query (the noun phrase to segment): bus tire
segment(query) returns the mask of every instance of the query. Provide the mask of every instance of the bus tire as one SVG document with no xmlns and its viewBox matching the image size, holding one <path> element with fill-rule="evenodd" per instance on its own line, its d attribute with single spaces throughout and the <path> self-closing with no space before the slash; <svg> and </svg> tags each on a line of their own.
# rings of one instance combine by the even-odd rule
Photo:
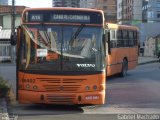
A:
<svg viewBox="0 0 160 120">
<path fill-rule="evenodd" d="M 128 67 L 128 63 L 126 59 L 124 59 L 122 65 L 122 70 L 120 74 L 121 77 L 123 77 L 127 76 Z"/>
</svg>

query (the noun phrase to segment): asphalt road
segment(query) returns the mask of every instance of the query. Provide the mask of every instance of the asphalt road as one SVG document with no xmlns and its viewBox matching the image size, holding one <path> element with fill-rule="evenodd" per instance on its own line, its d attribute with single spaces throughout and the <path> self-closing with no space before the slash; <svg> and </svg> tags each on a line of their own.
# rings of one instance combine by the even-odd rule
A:
<svg viewBox="0 0 160 120">
<path fill-rule="evenodd" d="M 105 105 L 97 106 L 88 106 L 84 107 L 74 106 L 68 106 L 46 105 L 18 105 L 20 104 L 13 105 L 9 107 L 9 112 L 11 116 L 18 117 L 18 120 L 53 120 L 51 119 L 58 120 L 62 119 L 69 120 L 75 119 L 79 120 L 83 119 L 84 120 L 91 120 L 89 119 L 96 120 L 102 120 L 107 118 L 107 119 L 111 120 L 118 119 L 118 114 L 139 114 L 137 113 L 144 114 L 149 114 L 153 113 L 156 114 L 160 114 L 160 93 L 159 95 L 160 87 L 160 64 L 158 63 L 152 63 L 154 64 L 149 64 L 138 66 L 136 69 L 129 71 L 127 77 L 123 78 L 121 78 L 117 76 L 108 78 L 107 81 L 106 88 L 107 86 L 106 94 L 107 98 L 106 99 L 106 103 Z M 15 87 L 14 80 L 14 72 L 10 72 L 16 67 L 14 66 L 9 66 L 3 67 L 3 69 L 2 70 L 0 65 L 0 74 L 6 75 L 10 75 L 11 79 L 10 78 L 11 82 Z M 3 73 L 4 71 L 8 73 Z"/>
<path fill-rule="evenodd" d="M 151 64 L 140 66 L 133 70 L 129 72 L 127 77 L 123 78 L 114 78 L 116 77 L 110 78 L 107 82 L 107 93 L 106 93 L 108 97 L 106 101 L 109 105 L 116 105 L 120 107 L 127 107 L 132 108 L 130 107 L 143 108 L 160 108 L 160 63 L 154 63 L 156 64 Z"/>
</svg>

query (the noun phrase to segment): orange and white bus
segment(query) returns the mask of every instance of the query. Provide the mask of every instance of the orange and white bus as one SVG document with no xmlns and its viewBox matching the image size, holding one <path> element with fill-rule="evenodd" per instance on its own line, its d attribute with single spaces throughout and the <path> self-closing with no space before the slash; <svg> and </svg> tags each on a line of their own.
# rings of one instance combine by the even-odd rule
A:
<svg viewBox="0 0 160 120">
<path fill-rule="evenodd" d="M 122 25 L 107 23 L 106 24 L 106 31 L 107 29 L 110 33 L 110 38 L 109 43 L 110 41 L 108 48 L 109 48 L 107 58 L 107 76 L 110 76 L 115 74 L 120 73 L 121 76 L 126 76 L 127 72 L 128 69 L 132 69 L 136 67 L 138 62 L 138 28 L 134 26 Z"/>
<path fill-rule="evenodd" d="M 105 104 L 106 72 L 106 47 L 105 42 L 107 39 L 104 33 L 105 29 L 105 24 L 104 15 L 103 11 L 99 10 L 88 9 L 74 8 L 30 8 L 24 10 L 22 17 L 22 23 L 17 30 L 17 96 L 19 103 L 33 103 L 56 104 Z"/>
</svg>

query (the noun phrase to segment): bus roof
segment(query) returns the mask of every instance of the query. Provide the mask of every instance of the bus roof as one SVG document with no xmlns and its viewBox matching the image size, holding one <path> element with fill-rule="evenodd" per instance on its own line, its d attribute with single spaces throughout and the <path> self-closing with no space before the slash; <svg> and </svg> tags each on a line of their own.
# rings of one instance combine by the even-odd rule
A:
<svg viewBox="0 0 160 120">
<path fill-rule="evenodd" d="M 138 27 L 129 25 L 123 25 L 110 23 L 106 23 L 106 26 L 107 24 L 108 28 L 113 29 L 121 29 L 134 30 L 138 30 Z"/>
<path fill-rule="evenodd" d="M 26 11 L 31 11 L 44 10 L 44 11 L 49 10 L 63 10 L 61 11 L 67 10 L 80 11 L 86 11 L 97 12 L 104 13 L 102 12 L 104 11 L 95 9 L 83 8 L 79 8 L 65 7 L 55 7 L 51 8 L 27 8 L 23 11 L 25 12 Z"/>
</svg>

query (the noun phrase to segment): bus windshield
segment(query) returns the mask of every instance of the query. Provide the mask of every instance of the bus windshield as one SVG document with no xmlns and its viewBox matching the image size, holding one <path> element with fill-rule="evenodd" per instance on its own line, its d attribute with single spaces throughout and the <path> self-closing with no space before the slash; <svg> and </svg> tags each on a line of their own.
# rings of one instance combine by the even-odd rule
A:
<svg viewBox="0 0 160 120">
<path fill-rule="evenodd" d="M 59 71 L 92 71 L 102 71 L 105 67 L 103 59 L 104 55 L 104 50 L 102 40 L 103 31 L 102 27 L 94 27 L 81 25 L 79 26 L 71 26 L 53 25 L 55 26 L 41 24 L 43 25 L 23 25 L 23 33 L 21 37 L 21 47 L 20 45 L 21 50 L 20 59 L 21 57 L 20 64 L 20 69 L 23 70 L 32 70 Z"/>
</svg>

